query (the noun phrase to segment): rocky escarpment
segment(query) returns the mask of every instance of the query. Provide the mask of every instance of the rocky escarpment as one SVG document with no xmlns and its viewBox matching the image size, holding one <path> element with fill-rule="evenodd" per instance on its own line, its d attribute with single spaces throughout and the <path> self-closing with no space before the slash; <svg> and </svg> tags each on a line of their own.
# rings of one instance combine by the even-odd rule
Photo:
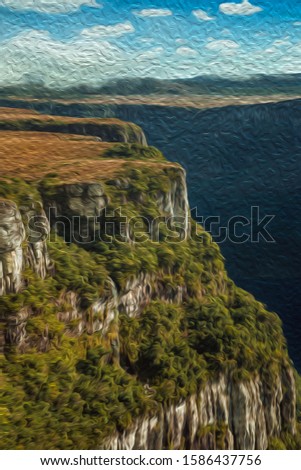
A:
<svg viewBox="0 0 301 470">
<path fill-rule="evenodd" d="M 27 115 L 18 117 L 18 119 L 9 119 L 4 121 L 0 119 L 0 130 L 11 130 L 36 131 L 54 133 L 71 134 L 75 134 L 87 136 L 95 136 L 99 141 L 112 142 L 136 143 L 147 146 L 147 141 L 144 133 L 141 128 L 131 123 L 127 123 L 114 119 L 103 120 L 91 119 L 67 119 L 63 117 L 40 116 L 38 114 L 29 119 Z"/>
<path fill-rule="evenodd" d="M 53 447 L 122 449 L 266 449 L 272 439 L 295 434 L 295 383 L 279 321 L 249 294 L 237 288 L 227 275 L 219 249 L 205 232 L 190 219 L 184 170 L 159 160 L 151 163 L 140 160 L 136 166 L 130 165 L 117 174 L 68 183 L 51 176 L 33 186 L 26 184 L 21 188 L 3 186 L 10 196 L 0 202 L 0 340 L 5 374 L 10 378 L 4 382 L 8 420 L 16 430 L 7 434 L 27 448 L 35 447 L 43 438 L 42 448 L 49 448 L 49 436 L 41 434 L 41 417 L 48 417 Z M 124 229 L 107 231 L 106 222 L 112 223 L 116 209 Z M 24 422 L 31 422 L 30 436 L 20 427 L 20 416 Z M 21 414 L 16 417 L 12 395 Z M 135 227 L 139 219 L 138 233 Z"/>
<path fill-rule="evenodd" d="M 28 265 L 42 279 L 54 269 L 48 253 L 46 241 L 49 234 L 51 222 L 56 232 L 63 236 L 65 240 L 88 245 L 105 236 L 105 210 L 109 208 L 109 198 L 102 183 L 82 183 L 55 187 L 55 194 L 44 194 L 46 214 L 40 204 L 21 205 L 22 216 L 16 204 L 11 201 L 2 201 L 2 208 L 0 240 L 2 250 L 6 249 L 2 256 L 2 290 L 0 295 L 19 292 L 22 286 L 22 272 Z M 104 336 L 108 333 L 111 324 L 118 316 L 118 312 L 125 313 L 130 316 L 139 315 L 143 307 L 155 299 L 180 304 L 184 299 L 186 292 L 185 285 L 169 286 L 157 275 L 142 272 L 128 278 L 123 288 L 118 292 L 115 283 L 109 277 L 106 283 L 105 295 L 91 305 L 92 321 L 80 307 L 80 297 L 74 292 L 67 292 L 58 301 L 58 305 L 65 303 L 70 307 L 57 315 L 60 320 L 67 322 L 78 320 L 76 328 L 73 328 L 73 334 L 77 335 L 87 330 L 90 334 L 101 331 Z M 189 209 L 184 171 L 180 168 L 173 172 L 169 190 L 156 192 L 155 201 L 163 218 L 170 221 L 182 239 L 187 238 L 189 227 Z M 7 322 L 6 339 L 11 344 L 17 344 L 22 349 L 27 346 L 26 323 L 30 315 L 30 309 L 26 308 L 6 319 L 2 316 L 2 320 Z M 128 220 L 122 234 L 122 239 L 127 242 L 135 240 Z M 151 223 L 153 237 L 157 239 L 157 220 Z M 45 337 L 43 342 L 38 342 L 34 347 L 45 349 L 47 341 Z M 109 184 L 120 187 L 121 182 L 117 179 Z M 128 188 L 129 182 L 123 182 Z M 2 338 L 2 349 L 5 344 Z"/>
<path fill-rule="evenodd" d="M 14 202 L 6 200 L 0 200 L 0 295 L 12 293 L 17 293 L 22 289 L 23 281 L 22 273 L 29 266 L 40 278 L 44 279 L 48 273 L 50 273 L 53 267 L 49 257 L 46 242 L 47 237 L 49 233 L 49 223 L 43 210 L 39 204 L 32 203 L 21 207 L 21 212 Z M 10 315 L 5 315 L 0 311 L 0 322 L 2 322 L 0 330 L 0 351 L 3 351 L 5 343 L 20 345 L 25 341 L 26 335 L 26 322 L 30 314 L 30 307 L 23 307 L 18 312 Z"/>
<path fill-rule="evenodd" d="M 239 449 L 244 450 L 267 449 L 269 437 L 279 437 L 283 429 L 291 433 L 295 433 L 294 414 L 294 378 L 290 368 L 285 368 L 275 381 L 275 387 L 273 399 L 267 386 L 258 375 L 251 380 L 237 382 L 228 374 L 221 374 L 217 380 L 209 381 L 197 394 L 193 395 L 177 404 L 161 406 L 156 414 L 138 419 L 134 426 L 120 434 L 111 437 L 106 443 L 107 449 L 160 449 L 164 448 L 175 449 Z M 223 426 L 218 429 L 218 424 Z"/>
<path fill-rule="evenodd" d="M 109 194 L 101 183 L 80 183 L 76 184 L 66 184 L 56 187 L 55 194 L 44 193 L 44 203 L 51 223 L 55 224 L 60 234 L 64 229 L 66 239 L 80 243 L 88 243 L 96 239 L 101 239 L 109 228 L 109 224 L 115 209 L 119 210 L 120 217 L 124 216 L 122 232 L 125 242 L 134 241 L 135 235 L 131 227 L 131 217 L 127 217 L 125 209 L 120 212 L 118 207 L 112 206 Z M 177 232 L 179 238 L 186 239 L 189 228 L 189 206 L 184 169 L 171 167 L 164 170 L 168 180 L 169 187 L 156 190 L 152 197 L 154 202 L 157 206 L 159 216 L 149 219 L 149 230 L 154 241 L 158 239 L 159 235 L 160 224 L 164 223 L 170 228 Z M 122 191 L 123 200 L 122 202 L 125 207 L 131 199 L 131 183 L 129 178 L 117 178 L 110 181 L 110 186 Z M 142 205 L 146 197 L 145 190 L 135 190 L 134 199 Z M 106 219 L 107 215 L 111 218 Z"/>
<path fill-rule="evenodd" d="M 271 384 L 267 384 L 261 376 L 256 374 L 251 380 L 235 380 L 232 373 L 219 374 L 218 379 L 210 380 L 195 394 L 174 404 L 159 405 L 157 411 L 137 419 L 135 423 L 123 432 L 111 435 L 103 444 L 102 448 L 117 450 L 144 449 L 239 449 L 243 450 L 266 449 L 270 438 L 279 437 L 283 431 L 295 434 L 295 385 L 291 367 L 287 364 Z M 91 334 L 101 331 L 103 338 L 110 342 L 113 357 L 119 363 L 120 342 L 117 330 L 112 336 L 112 324 L 117 322 L 120 311 L 129 315 L 138 314 L 152 298 L 159 298 L 160 294 L 165 301 L 179 303 L 183 301 L 183 291 L 167 296 L 162 285 L 160 291 L 152 290 L 153 282 L 152 278 L 140 277 L 136 281 L 129 282 L 124 292 L 119 294 L 115 285 L 111 282 L 106 295 L 93 304 L 91 308 L 92 317 L 87 319 L 86 312 L 81 311 L 77 294 L 69 292 L 58 301 L 59 306 L 67 302 L 69 308 L 62 311 L 58 309 L 58 319 L 67 325 L 78 319 L 76 327 L 71 330 L 68 326 L 66 332 L 79 337 L 86 330 Z M 31 313 L 23 309 L 16 318 L 10 317 L 7 332 L 7 340 L 13 344 L 26 345 L 26 323 Z M 40 339 L 39 344 L 30 344 L 42 352 L 48 350 L 50 342 L 47 335 Z M 148 386 L 145 391 L 152 396 L 153 390 Z"/>
<path fill-rule="evenodd" d="M 209 449 L 223 448 L 228 449 L 267 449 L 269 437 L 278 437 L 283 429 L 294 434 L 295 418 L 295 396 L 294 379 L 290 367 L 286 365 L 275 379 L 271 388 L 258 373 L 251 379 L 240 381 L 234 380 L 230 372 L 222 374 L 215 380 L 209 380 L 198 392 L 179 402 L 159 405 L 157 411 L 137 419 L 129 428 L 107 439 L 103 447 L 110 449 L 160 449 L 164 448 Z M 120 357 L 120 341 L 117 324 L 119 315 L 124 314 L 130 317 L 138 317 L 145 307 L 154 300 L 180 305 L 189 298 L 186 284 L 170 287 L 159 274 L 141 273 L 129 278 L 123 287 L 118 289 L 113 280 L 108 278 L 103 296 L 91 305 L 89 316 L 80 304 L 80 298 L 76 292 L 67 292 L 57 299 L 57 319 L 66 325 L 66 333 L 77 337 L 86 332 L 93 334 L 100 332 L 111 348 L 113 359 L 119 363 Z M 27 264 L 43 279 L 51 267 L 45 241 L 49 231 L 48 221 L 42 208 L 38 211 L 35 205 L 23 211 L 23 219 L 16 205 L 9 201 L 1 201 L 1 235 L 2 295 L 9 292 L 18 292 L 22 287 L 22 271 Z M 77 217 L 82 222 L 84 231 L 88 228 L 87 221 L 96 217 L 109 205 L 109 199 L 100 183 L 59 186 L 55 195 L 48 205 L 54 207 L 58 214 L 65 214 L 65 218 Z M 187 194 L 183 171 L 179 170 L 171 183 L 170 192 L 156 194 L 158 207 L 163 216 L 180 218 L 186 237 L 189 225 Z M 16 314 L 6 318 L 6 342 L 20 346 L 20 350 L 29 347 L 45 352 L 51 346 L 47 331 L 35 344 L 27 337 L 26 324 L 31 314 L 30 308 L 24 307 Z"/>
<path fill-rule="evenodd" d="M 22 243 L 25 237 L 25 231 L 20 212 L 15 204 L 10 201 L 0 200 L 0 282 L 0 295 L 11 292 L 18 292 L 21 286 L 21 278 L 23 263 Z"/>
<path fill-rule="evenodd" d="M 20 289 L 22 285 L 22 272 L 26 266 L 30 266 L 41 278 L 45 278 L 51 267 L 51 263 L 48 254 L 46 244 L 46 240 L 49 233 L 49 222 L 41 206 L 38 203 L 38 207 L 33 203 L 29 206 L 21 206 L 21 212 L 14 202 L 6 200 L 0 200 L 0 296 L 9 293 L 17 293 Z"/>
</svg>

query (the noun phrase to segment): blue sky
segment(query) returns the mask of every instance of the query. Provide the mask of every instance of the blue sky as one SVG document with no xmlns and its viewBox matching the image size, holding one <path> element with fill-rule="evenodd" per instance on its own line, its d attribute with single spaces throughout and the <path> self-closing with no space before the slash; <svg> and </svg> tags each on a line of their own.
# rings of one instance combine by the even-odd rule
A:
<svg viewBox="0 0 301 470">
<path fill-rule="evenodd" d="M 301 73 L 301 0 L 226 0 L 144 1 L 117 0 L 0 0 L 0 84 L 12 84 L 32 80 L 43 81 L 50 86 L 65 86 L 82 82 L 97 84 L 113 78 L 130 76 L 166 78 L 191 77 L 197 75 L 218 75 L 224 77 L 247 77 L 256 74 Z"/>
</svg>

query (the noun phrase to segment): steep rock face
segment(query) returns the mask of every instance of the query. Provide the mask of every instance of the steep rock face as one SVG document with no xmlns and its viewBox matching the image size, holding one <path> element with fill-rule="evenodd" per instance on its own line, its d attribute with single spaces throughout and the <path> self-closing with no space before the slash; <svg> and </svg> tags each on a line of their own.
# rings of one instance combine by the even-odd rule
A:
<svg viewBox="0 0 301 470">
<path fill-rule="evenodd" d="M 26 328 L 27 321 L 32 312 L 28 308 L 24 308 L 20 310 L 15 314 L 12 314 L 5 318 L 5 326 L 4 330 L 5 334 L 4 341 L 2 345 L 3 349 L 4 349 L 5 344 L 13 345 L 17 345 L 21 351 L 26 341 L 26 335 L 27 337 Z M 42 350 L 42 348 L 39 349 Z"/>
<path fill-rule="evenodd" d="M 230 374 L 221 374 L 217 380 L 208 382 L 197 394 L 193 395 L 179 403 L 161 407 L 155 415 L 139 418 L 131 428 L 120 434 L 114 435 L 106 441 L 106 448 L 111 449 L 180 449 L 218 449 L 259 450 L 268 448 L 268 438 L 279 436 L 282 429 L 292 433 L 295 431 L 294 412 L 294 400 L 286 396 L 285 389 L 294 390 L 294 379 L 291 369 L 287 366 L 276 379 L 274 385 L 279 390 L 273 397 L 266 392 L 266 386 L 258 374 L 251 380 L 237 382 L 232 379 Z"/>
<path fill-rule="evenodd" d="M 52 225 L 56 224 L 57 232 L 63 236 L 66 241 L 70 240 L 80 243 L 87 243 L 94 240 L 97 232 L 99 232 L 99 217 L 107 205 L 108 199 L 104 193 L 104 189 L 102 185 L 98 183 L 83 183 L 79 184 L 64 185 L 57 187 L 54 195 L 50 198 L 46 197 L 46 211 Z"/>
<path fill-rule="evenodd" d="M 50 225 L 43 208 L 38 202 L 21 206 L 22 215 L 14 202 L 4 200 L 1 205 L 0 250 L 0 295 L 19 291 L 22 285 L 22 269 L 29 265 L 42 279 L 54 269 L 47 250 L 46 242 L 50 229 Z M 122 312 L 135 317 L 151 300 L 158 299 L 171 303 L 181 304 L 187 289 L 180 285 L 174 288 L 165 285 L 159 277 L 140 272 L 136 276 L 128 279 L 125 286 L 117 295 L 116 286 L 109 280 L 106 295 L 93 304 L 90 315 L 87 320 L 87 314 L 79 309 L 79 300 L 75 293 L 67 293 L 70 310 L 59 316 L 61 320 L 79 319 L 75 334 L 85 331 L 92 333 L 101 330 L 105 336 L 110 324 L 116 316 L 116 312 Z M 109 200 L 102 183 L 83 183 L 58 186 L 50 199 L 46 198 L 46 213 L 53 216 L 59 233 L 64 235 L 66 240 L 74 241 L 80 244 L 90 242 L 102 235 L 98 217 L 108 205 Z M 164 193 L 159 193 L 154 196 L 162 216 L 177 223 L 182 237 L 186 236 L 188 230 L 189 210 L 184 170 L 177 168 L 176 177 L 170 177 L 170 190 Z M 26 343 L 26 322 L 30 314 L 27 308 L 7 320 L 7 343 L 18 344 L 23 347 Z M 126 239 L 130 242 L 131 234 L 128 226 Z M 45 341 L 38 346 L 45 349 Z"/>
<path fill-rule="evenodd" d="M 34 205 L 21 207 L 22 214 L 14 202 L 3 199 L 0 203 L 0 296 L 10 292 L 15 293 L 20 290 L 22 283 L 22 271 L 26 266 L 30 266 L 41 278 L 45 277 L 51 266 L 46 245 L 46 239 L 49 233 L 49 223 L 41 206 Z"/>
<path fill-rule="evenodd" d="M 76 134 L 81 135 L 94 136 L 101 141 L 127 143 L 137 143 L 147 147 L 147 141 L 144 133 L 141 128 L 131 123 L 127 123 L 116 120 L 112 120 L 90 119 L 66 119 L 62 117 L 42 116 L 37 115 L 30 119 L 25 117 L 14 121 L 13 119 L 0 122 L 0 129 L 11 130 L 19 130 L 21 123 L 22 130 L 48 132 L 55 133 Z"/>
<path fill-rule="evenodd" d="M 20 291 L 22 287 L 22 271 L 27 267 L 31 267 L 36 274 L 43 279 L 53 268 L 47 249 L 46 240 L 49 233 L 49 223 L 41 206 L 33 203 L 29 206 L 22 206 L 20 211 L 14 202 L 6 200 L 0 200 L 0 296 L 11 293 L 16 293 Z M 31 313 L 29 308 L 25 307 L 18 312 L 5 317 L 0 311 L 0 351 L 3 351 L 5 344 L 13 344 L 21 347 L 26 338 L 26 323 Z"/>
<path fill-rule="evenodd" d="M 27 243 L 24 249 L 25 264 L 31 267 L 36 274 L 43 279 L 54 269 L 48 253 L 47 246 L 47 240 L 50 230 L 50 225 L 43 208 L 40 203 L 33 203 L 29 206 L 22 206 L 22 214 L 27 235 Z"/>
<path fill-rule="evenodd" d="M 21 215 L 15 203 L 4 200 L 0 200 L 0 295 L 12 292 L 18 292 L 21 286 L 21 279 L 23 263 L 23 259 L 22 244 L 25 237 L 25 232 Z"/>
<path fill-rule="evenodd" d="M 187 293 L 185 287 L 180 285 L 175 288 L 171 289 L 167 287 L 159 276 L 141 273 L 136 277 L 128 280 L 125 287 L 119 291 L 111 278 L 107 280 L 104 295 L 91 305 L 89 312 L 81 309 L 79 296 L 74 292 L 66 292 L 57 302 L 59 307 L 64 306 L 64 310 L 59 308 L 58 319 L 66 324 L 66 333 L 75 336 L 79 336 L 85 332 L 92 334 L 97 332 L 101 332 L 103 338 L 108 338 L 114 329 L 113 337 L 111 338 L 110 345 L 113 349 L 116 360 L 119 361 L 119 338 L 117 325 L 119 314 L 124 313 L 131 317 L 137 317 L 146 306 L 153 300 L 161 300 L 168 303 L 181 304 L 184 300 Z M 71 329 L 67 326 L 76 320 Z M 26 337 L 26 329 L 24 328 L 23 341 Z"/>
<path fill-rule="evenodd" d="M 158 205 L 162 214 L 166 214 L 170 219 L 170 221 L 173 227 L 178 227 L 181 239 L 185 239 L 187 235 L 189 226 L 189 207 L 188 196 L 185 171 L 179 168 L 176 174 L 171 180 L 170 185 L 170 190 L 166 193 L 158 193 Z"/>
<path fill-rule="evenodd" d="M 44 199 L 46 212 L 53 226 L 56 222 L 58 233 L 63 234 L 67 240 L 83 243 L 87 243 L 102 238 L 102 232 L 105 228 L 104 211 L 109 205 L 110 199 L 103 184 L 90 182 L 58 186 L 51 196 L 45 194 Z M 176 231 L 181 239 L 185 239 L 189 229 L 189 207 L 185 174 L 184 170 L 180 168 L 172 168 L 172 174 L 167 171 L 170 187 L 167 191 L 160 191 L 150 196 L 156 204 L 162 217 L 171 228 Z M 118 179 L 110 180 L 110 185 L 124 190 L 129 188 L 129 181 Z M 126 223 L 123 229 L 124 241 L 130 242 L 133 238 L 130 226 Z M 162 220 L 154 221 L 152 226 L 153 236 L 155 240 L 159 238 L 159 226 Z M 135 197 L 142 200 L 146 196 L 142 192 Z M 123 203 L 126 208 L 127 199 Z M 121 215 L 123 215 L 123 209 L 121 205 Z"/>
<path fill-rule="evenodd" d="M 215 380 L 210 379 L 196 393 L 177 403 L 170 401 L 162 405 L 158 403 L 157 411 L 150 415 L 142 416 L 123 432 L 113 434 L 103 446 L 109 449 L 161 449 L 168 448 L 181 449 L 266 449 L 269 437 L 278 437 L 283 430 L 294 434 L 295 412 L 295 387 L 291 367 L 283 367 L 271 384 L 258 372 L 247 380 L 235 380 L 230 372 L 221 373 Z M 54 300 L 58 308 L 57 318 L 66 325 L 65 333 L 77 337 L 86 332 L 91 335 L 99 331 L 105 344 L 111 348 L 109 361 L 119 362 L 119 345 L 118 318 L 121 313 L 136 318 L 153 299 L 175 304 L 183 304 L 188 297 L 186 284 L 168 285 L 158 272 L 154 274 L 140 272 L 126 280 L 125 285 L 118 288 L 109 277 L 102 295 L 87 310 L 81 309 L 79 296 L 75 291 L 63 292 L 60 298 Z M 20 208 L 10 201 L 2 201 L 0 205 L 0 265 L 3 273 L 1 295 L 20 290 L 22 286 L 22 269 L 29 266 L 43 279 L 52 269 L 46 246 L 46 239 L 49 232 L 49 224 L 42 207 L 36 203 Z M 56 187 L 51 199 L 45 198 L 46 208 L 55 207 L 58 217 L 75 220 L 79 226 L 71 225 L 71 239 L 80 243 L 85 240 L 95 218 L 108 206 L 109 198 L 103 185 L 99 183 L 82 183 Z M 159 213 L 166 218 L 174 218 L 180 222 L 181 237 L 185 237 L 189 229 L 189 210 L 184 171 L 173 168 L 170 178 L 170 187 L 168 191 L 159 190 L 151 196 L 159 209 Z M 0 350 L 5 337 L 7 343 L 19 346 L 21 351 L 26 349 L 28 342 L 26 323 L 32 313 L 29 308 L 23 308 L 15 314 L 0 320 L 5 323 L 5 328 L 0 328 Z M 47 351 L 50 345 L 47 324 L 37 343 L 28 343 L 42 353 Z M 225 282 L 216 275 L 213 293 L 226 294 Z M 152 390 L 146 383 L 145 392 L 152 395 Z M 203 290 L 198 296 L 206 296 Z"/>
<path fill-rule="evenodd" d="M 181 304 L 184 300 L 186 292 L 186 287 L 179 285 L 173 288 L 165 284 L 160 278 L 160 276 L 151 275 L 149 274 L 141 273 L 136 277 L 128 280 L 124 289 L 120 293 L 118 300 L 118 305 L 119 311 L 126 314 L 131 317 L 137 316 L 145 306 L 151 302 L 151 300 L 162 300 L 168 303 Z"/>
<path fill-rule="evenodd" d="M 296 401 L 294 377 L 291 368 L 287 364 L 281 371 L 272 383 L 268 383 L 258 374 L 247 380 L 234 380 L 230 372 L 222 374 L 215 380 L 209 380 L 199 392 L 176 404 L 159 406 L 157 413 L 137 419 L 133 426 L 119 434 L 112 435 L 103 446 L 108 449 L 162 449 L 166 448 L 179 449 L 237 449 L 242 450 L 267 449 L 269 438 L 279 437 L 282 431 L 295 434 L 295 405 Z M 78 320 L 77 326 L 68 331 L 77 337 L 87 330 L 90 334 L 101 331 L 102 335 L 110 345 L 114 359 L 119 363 L 119 340 L 117 323 L 120 311 L 130 316 L 137 316 L 152 299 L 161 299 L 167 302 L 182 304 L 186 294 L 180 285 L 178 291 L 168 295 L 162 282 L 153 276 L 141 274 L 135 279 L 130 280 L 122 291 L 118 291 L 113 281 L 109 280 L 105 295 L 91 306 L 89 315 L 79 307 L 79 298 L 75 293 L 69 292 L 59 301 L 68 303 L 69 309 L 58 314 L 58 318 L 67 325 L 74 320 Z M 20 342 L 26 338 L 24 326 L 18 332 Z M 45 346 L 45 337 L 36 347 L 42 351 Z M 151 389 L 147 388 L 146 393 L 152 393 Z M 10 331 L 17 331 L 11 327 Z M 23 315 L 28 312 L 19 312 Z"/>
<path fill-rule="evenodd" d="M 114 282 L 110 279 L 108 279 L 104 295 L 91 305 L 89 313 L 81 309 L 80 304 L 80 300 L 77 294 L 71 291 L 64 294 L 58 301 L 58 306 L 68 305 L 68 308 L 62 309 L 59 308 L 58 319 L 67 324 L 75 320 L 79 321 L 70 332 L 77 337 L 86 331 L 90 334 L 100 331 L 104 337 L 107 333 L 112 323 L 116 320 L 118 320 L 118 304 L 119 300 L 117 290 Z"/>
<path fill-rule="evenodd" d="M 49 129 L 45 128 L 51 132 L 65 132 L 71 134 L 89 135 L 97 137 L 104 141 L 111 142 L 136 143 L 147 146 L 147 141 L 144 132 L 139 127 L 129 123 L 125 125 L 112 124 L 108 125 L 102 124 L 98 124 L 86 122 L 87 123 L 71 123 L 66 126 L 58 124 L 49 125 Z"/>
</svg>

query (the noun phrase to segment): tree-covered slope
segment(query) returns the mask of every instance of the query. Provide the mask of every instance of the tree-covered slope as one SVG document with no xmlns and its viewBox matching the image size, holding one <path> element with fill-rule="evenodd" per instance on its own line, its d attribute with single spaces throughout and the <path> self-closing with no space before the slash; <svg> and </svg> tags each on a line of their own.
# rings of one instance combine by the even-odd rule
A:
<svg viewBox="0 0 301 470">
<path fill-rule="evenodd" d="M 91 151 L 86 139 L 77 141 L 82 151 L 77 157 L 71 150 L 72 165 L 69 180 L 63 164 L 68 164 L 68 145 L 73 146 L 75 136 L 67 136 L 60 152 L 47 146 L 47 138 L 39 141 L 43 164 L 37 173 L 26 146 L 32 145 L 32 135 L 22 135 L 24 157 L 20 159 L 11 146 L 11 165 L 8 174 L 2 158 L 0 185 L 0 276 L 1 413 L 0 417 L 1 447 L 24 449 L 167 448 L 234 448 L 299 447 L 298 436 L 295 432 L 295 383 L 279 318 L 229 280 L 220 250 L 208 234 L 190 218 L 184 170 L 178 165 L 167 162 L 155 148 L 128 143 L 108 145 L 98 141 L 100 152 Z M 17 137 L 15 133 L 6 132 L 6 142 Z M 49 217 L 53 209 L 57 218 Z M 16 176 L 22 169 L 22 178 Z"/>
</svg>

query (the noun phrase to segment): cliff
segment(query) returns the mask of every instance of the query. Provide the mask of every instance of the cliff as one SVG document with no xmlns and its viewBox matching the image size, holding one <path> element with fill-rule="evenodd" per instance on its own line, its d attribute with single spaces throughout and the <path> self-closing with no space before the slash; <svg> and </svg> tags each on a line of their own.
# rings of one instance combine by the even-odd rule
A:
<svg viewBox="0 0 301 470">
<path fill-rule="evenodd" d="M 87 136 L 93 136 L 101 141 L 110 142 L 114 142 L 137 143 L 143 145 L 147 145 L 146 138 L 142 129 L 132 123 L 128 123 L 117 119 L 75 118 L 67 118 L 60 116 L 49 116 L 23 110 L 8 110 L 5 108 L 0 108 L 0 130 L 15 131 L 31 131 L 55 133 L 72 134 Z"/>
<path fill-rule="evenodd" d="M 17 448 L 206 449 L 265 449 L 279 441 L 284 446 L 296 446 L 295 382 L 279 319 L 249 294 L 237 288 L 227 275 L 219 249 L 207 233 L 190 218 L 184 169 L 166 161 L 155 149 L 137 144 L 110 145 L 85 139 L 76 141 L 80 156 L 74 156 L 69 174 L 59 167 L 66 159 L 68 147 L 73 148 L 74 134 L 64 139 L 61 153 L 46 150 L 47 139 L 40 141 L 44 164 L 38 174 L 28 173 L 32 162 L 10 154 L 11 165 L 0 172 L 8 177 L 0 179 L 0 330 L 3 424 L 3 448 Z M 4 152 L 15 147 L 16 134 L 6 134 Z M 28 156 L 32 137 L 30 132 L 26 138 L 22 133 L 22 147 Z M 22 170 L 24 178 L 15 179 Z"/>
<path fill-rule="evenodd" d="M 131 428 L 116 436 L 112 436 L 106 443 L 108 449 L 161 449 L 165 448 L 180 449 L 240 449 L 245 450 L 264 449 L 268 447 L 269 438 L 281 435 L 281 429 L 283 425 L 291 434 L 295 432 L 294 423 L 294 412 L 291 403 L 295 401 L 294 390 L 294 379 L 290 370 L 286 369 L 276 380 L 272 401 L 268 385 L 262 381 L 259 376 L 247 381 L 234 382 L 228 374 L 222 374 L 213 381 L 209 380 L 199 392 L 176 404 L 161 407 L 157 413 L 138 419 Z M 288 390 L 288 394 L 285 399 L 284 395 Z"/>
</svg>

